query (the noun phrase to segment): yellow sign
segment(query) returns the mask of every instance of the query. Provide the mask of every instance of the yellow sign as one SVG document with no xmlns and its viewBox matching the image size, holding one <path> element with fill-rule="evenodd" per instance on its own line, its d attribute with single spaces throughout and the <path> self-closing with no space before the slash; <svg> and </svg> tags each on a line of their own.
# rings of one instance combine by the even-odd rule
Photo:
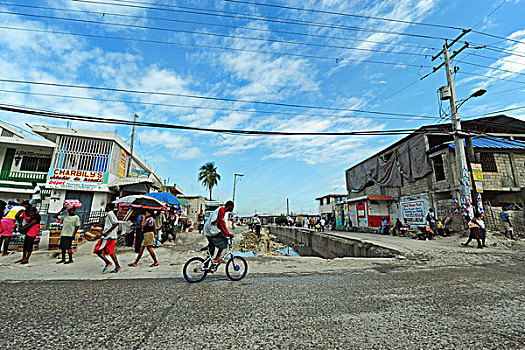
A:
<svg viewBox="0 0 525 350">
<path fill-rule="evenodd" d="M 483 183 L 480 181 L 474 181 L 475 183 L 476 191 L 479 193 L 483 193 Z"/>
<path fill-rule="evenodd" d="M 121 178 L 125 177 L 126 175 L 127 156 L 127 153 L 122 149 L 121 149 L 119 165 L 118 173 L 118 177 Z"/>
<path fill-rule="evenodd" d="M 483 174 L 481 164 L 471 163 L 472 175 L 473 180 L 482 182 L 483 180 Z"/>
</svg>

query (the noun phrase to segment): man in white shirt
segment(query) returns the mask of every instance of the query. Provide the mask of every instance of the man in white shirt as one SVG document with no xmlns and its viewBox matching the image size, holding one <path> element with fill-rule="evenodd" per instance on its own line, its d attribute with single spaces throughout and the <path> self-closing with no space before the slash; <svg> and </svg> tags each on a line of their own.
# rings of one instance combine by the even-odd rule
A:
<svg viewBox="0 0 525 350">
<path fill-rule="evenodd" d="M 108 203 L 106 206 L 107 215 L 106 215 L 104 227 L 102 232 L 102 236 L 99 240 L 95 246 L 94 253 L 100 257 L 105 263 L 105 267 L 103 269 L 103 273 L 113 264 L 107 259 L 105 255 L 110 255 L 112 259 L 115 264 L 115 268 L 110 273 L 119 273 L 121 269 L 115 251 L 115 247 L 117 236 L 117 229 L 119 222 L 114 212 L 115 206 L 113 203 Z"/>
<path fill-rule="evenodd" d="M 41 191 L 40 187 L 36 182 L 32 182 L 33 189 L 32 196 L 30 202 L 31 205 L 33 206 L 38 202 L 41 200 Z"/>
</svg>

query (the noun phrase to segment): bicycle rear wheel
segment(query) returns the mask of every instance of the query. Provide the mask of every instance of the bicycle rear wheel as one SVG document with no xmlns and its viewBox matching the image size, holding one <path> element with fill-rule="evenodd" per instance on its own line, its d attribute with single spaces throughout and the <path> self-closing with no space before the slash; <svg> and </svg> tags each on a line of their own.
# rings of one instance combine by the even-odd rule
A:
<svg viewBox="0 0 525 350">
<path fill-rule="evenodd" d="M 248 269 L 248 265 L 245 259 L 241 257 L 233 257 L 228 260 L 226 267 L 226 274 L 229 279 L 233 281 L 238 281 L 245 277 L 247 273 Z"/>
<path fill-rule="evenodd" d="M 183 273 L 184 277 L 188 282 L 193 283 L 202 281 L 206 277 L 208 270 L 204 268 L 204 264 L 205 260 L 200 257 L 193 257 L 186 262 L 183 269 Z"/>
</svg>

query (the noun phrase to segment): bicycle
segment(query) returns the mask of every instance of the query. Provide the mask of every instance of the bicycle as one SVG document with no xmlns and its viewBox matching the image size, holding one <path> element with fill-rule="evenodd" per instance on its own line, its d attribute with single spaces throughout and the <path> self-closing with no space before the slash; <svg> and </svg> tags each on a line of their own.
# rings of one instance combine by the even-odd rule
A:
<svg viewBox="0 0 525 350">
<path fill-rule="evenodd" d="M 208 247 L 207 246 L 199 250 L 207 252 L 207 256 L 205 259 L 201 257 L 193 257 L 186 262 L 183 268 L 183 273 L 184 277 L 188 282 L 193 283 L 202 281 L 207 275 L 209 273 L 214 274 L 218 269 L 221 264 L 214 263 Z M 229 258 L 226 264 L 226 274 L 229 279 L 233 281 L 239 281 L 245 277 L 248 270 L 248 266 L 246 260 L 242 257 L 234 255 L 232 249 L 232 243 L 231 239 L 228 239 L 228 247 L 225 254 L 223 256 L 223 260 L 228 257 Z"/>
</svg>

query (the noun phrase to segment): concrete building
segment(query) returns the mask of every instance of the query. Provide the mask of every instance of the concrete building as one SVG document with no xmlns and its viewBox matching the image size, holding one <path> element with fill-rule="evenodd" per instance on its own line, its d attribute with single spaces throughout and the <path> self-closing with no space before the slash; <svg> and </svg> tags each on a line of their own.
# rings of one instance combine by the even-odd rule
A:
<svg viewBox="0 0 525 350">
<path fill-rule="evenodd" d="M 332 217 L 335 212 L 336 204 L 342 202 L 347 199 L 347 195 L 343 194 L 330 194 L 314 199 L 319 202 L 319 212 L 321 216 L 328 220 Z"/>
<path fill-rule="evenodd" d="M 1 166 L 0 175 L 0 199 L 6 201 L 12 199 L 16 199 L 20 201 L 30 199 L 33 189 L 32 182 L 36 182 L 42 186 L 45 182 L 54 149 L 54 143 L 46 140 L 38 140 L 26 139 L 23 135 L 4 123 L 0 122 L 0 162 Z"/>
<path fill-rule="evenodd" d="M 424 126 L 380 152 L 349 168 L 346 172 L 348 195 L 351 201 L 368 196 L 382 195 L 392 198 L 388 205 L 388 212 L 391 219 L 406 218 L 413 225 L 423 225 L 429 208 L 434 208 L 439 218 L 452 217 L 452 227 L 458 230 L 462 228 L 461 207 L 459 200 L 459 189 L 453 138 L 450 124 Z M 499 219 L 497 214 L 503 204 L 524 209 L 525 166 L 525 121 L 501 115 L 497 116 L 475 119 L 462 122 L 463 130 L 477 136 L 471 137 L 472 147 L 467 147 L 471 163 L 480 164 L 483 175 L 483 181 L 478 183 L 482 198 L 486 224 L 491 228 L 499 229 Z M 356 227 L 359 222 L 353 222 Z"/>
<path fill-rule="evenodd" d="M 188 202 L 188 206 L 186 207 L 183 205 L 184 208 L 186 208 L 186 213 L 188 217 L 191 221 L 195 223 L 197 222 L 197 218 L 200 212 L 206 210 L 206 198 L 202 196 L 198 195 L 194 196 L 183 196 L 179 195 L 177 198 Z M 181 200 L 181 206 L 183 203 Z"/>
<path fill-rule="evenodd" d="M 83 205 L 78 214 L 83 218 L 93 212 L 102 212 L 106 204 L 117 196 L 129 189 L 129 186 L 139 186 L 136 190 L 143 193 L 148 193 L 151 187 L 162 188 L 162 180 L 145 162 L 135 155 L 131 158 L 130 147 L 115 133 L 54 127 L 41 125 L 31 126 L 32 131 L 48 140 L 45 145 L 51 145 L 51 156 L 46 168 L 40 169 L 46 172 L 45 188 L 51 192 L 46 201 L 49 213 L 55 213 L 60 210 L 65 199 L 79 199 Z"/>
</svg>

